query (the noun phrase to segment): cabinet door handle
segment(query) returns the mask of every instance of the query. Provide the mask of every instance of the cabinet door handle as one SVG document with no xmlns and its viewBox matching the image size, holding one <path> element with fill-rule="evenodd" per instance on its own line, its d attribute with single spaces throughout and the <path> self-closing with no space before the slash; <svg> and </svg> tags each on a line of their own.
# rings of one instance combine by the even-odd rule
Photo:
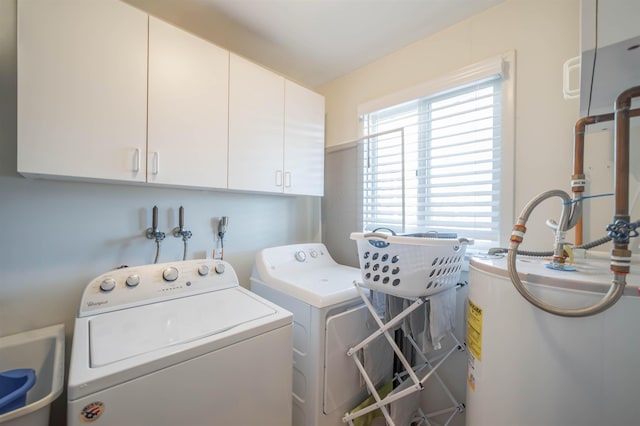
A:
<svg viewBox="0 0 640 426">
<path fill-rule="evenodd" d="M 283 175 L 281 170 L 277 170 L 276 173 L 275 180 L 276 178 L 276 186 L 278 187 L 282 186 L 283 182 Z"/>
<path fill-rule="evenodd" d="M 134 152 L 133 171 L 134 173 L 138 173 L 140 170 L 140 163 L 141 159 L 140 154 L 140 149 L 138 148 L 136 148 Z"/>
<path fill-rule="evenodd" d="M 288 171 L 284 173 L 284 186 L 287 188 L 291 187 L 291 172 Z"/>
<path fill-rule="evenodd" d="M 159 162 L 160 164 L 159 156 L 159 152 L 155 152 L 153 153 L 154 157 L 153 167 L 152 174 L 154 175 L 158 175 L 160 170 L 159 169 Z"/>
</svg>

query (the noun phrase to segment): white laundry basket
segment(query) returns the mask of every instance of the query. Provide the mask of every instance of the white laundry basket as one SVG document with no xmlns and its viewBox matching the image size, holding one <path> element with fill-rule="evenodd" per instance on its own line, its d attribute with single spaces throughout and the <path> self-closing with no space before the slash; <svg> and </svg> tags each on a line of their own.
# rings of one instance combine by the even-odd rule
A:
<svg viewBox="0 0 640 426">
<path fill-rule="evenodd" d="M 417 234 L 401 236 L 378 233 L 352 233 L 350 238 L 356 241 L 361 272 L 364 287 L 392 295 L 407 298 L 430 296 L 456 285 L 459 279 L 467 245 L 474 242 L 468 238 L 435 238 L 427 234 Z"/>
</svg>

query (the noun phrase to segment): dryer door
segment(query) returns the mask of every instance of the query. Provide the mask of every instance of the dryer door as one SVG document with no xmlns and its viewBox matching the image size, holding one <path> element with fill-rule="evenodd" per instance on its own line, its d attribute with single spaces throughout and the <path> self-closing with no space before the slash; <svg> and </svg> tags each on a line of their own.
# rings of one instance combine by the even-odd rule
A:
<svg viewBox="0 0 640 426">
<path fill-rule="evenodd" d="M 338 409 L 345 412 L 360 404 L 368 395 L 365 384 L 361 377 L 354 360 L 347 355 L 347 351 L 373 333 L 377 327 L 374 320 L 369 317 L 369 312 L 364 304 L 330 317 L 326 321 L 324 396 L 323 410 L 325 414 L 329 414 Z M 369 344 L 373 358 L 368 359 L 375 370 L 370 375 L 377 385 L 391 379 L 393 364 L 393 351 L 384 338 L 380 337 Z"/>
</svg>

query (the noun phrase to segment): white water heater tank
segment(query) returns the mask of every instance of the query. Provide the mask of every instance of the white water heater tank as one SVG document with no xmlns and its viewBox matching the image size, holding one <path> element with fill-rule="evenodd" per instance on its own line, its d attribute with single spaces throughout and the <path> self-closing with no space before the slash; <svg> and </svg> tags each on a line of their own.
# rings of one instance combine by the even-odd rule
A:
<svg viewBox="0 0 640 426">
<path fill-rule="evenodd" d="M 466 426 L 627 426 L 639 424 L 640 408 L 637 388 L 640 383 L 640 341 L 637 328 L 640 321 L 639 273 L 640 264 L 634 262 L 624 295 L 614 306 L 602 313 L 584 318 L 569 318 L 552 315 L 531 305 L 517 291 L 508 277 L 505 257 L 476 257 L 471 260 L 467 313 L 467 339 L 469 359 L 467 382 Z M 576 265 L 576 272 L 548 270 L 543 259 L 518 257 L 517 268 L 522 280 L 534 295 L 557 306 L 575 308 L 593 304 L 610 286 L 611 276 L 607 259 L 580 260 Z"/>
</svg>

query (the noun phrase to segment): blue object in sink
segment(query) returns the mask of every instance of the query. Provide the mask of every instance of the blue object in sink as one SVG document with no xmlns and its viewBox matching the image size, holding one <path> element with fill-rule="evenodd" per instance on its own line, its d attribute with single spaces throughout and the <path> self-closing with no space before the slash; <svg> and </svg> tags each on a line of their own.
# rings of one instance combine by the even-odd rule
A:
<svg viewBox="0 0 640 426">
<path fill-rule="evenodd" d="M 15 369 L 0 373 L 0 415 L 25 406 L 27 392 L 32 388 L 35 383 L 36 376 L 34 369 Z"/>
</svg>

